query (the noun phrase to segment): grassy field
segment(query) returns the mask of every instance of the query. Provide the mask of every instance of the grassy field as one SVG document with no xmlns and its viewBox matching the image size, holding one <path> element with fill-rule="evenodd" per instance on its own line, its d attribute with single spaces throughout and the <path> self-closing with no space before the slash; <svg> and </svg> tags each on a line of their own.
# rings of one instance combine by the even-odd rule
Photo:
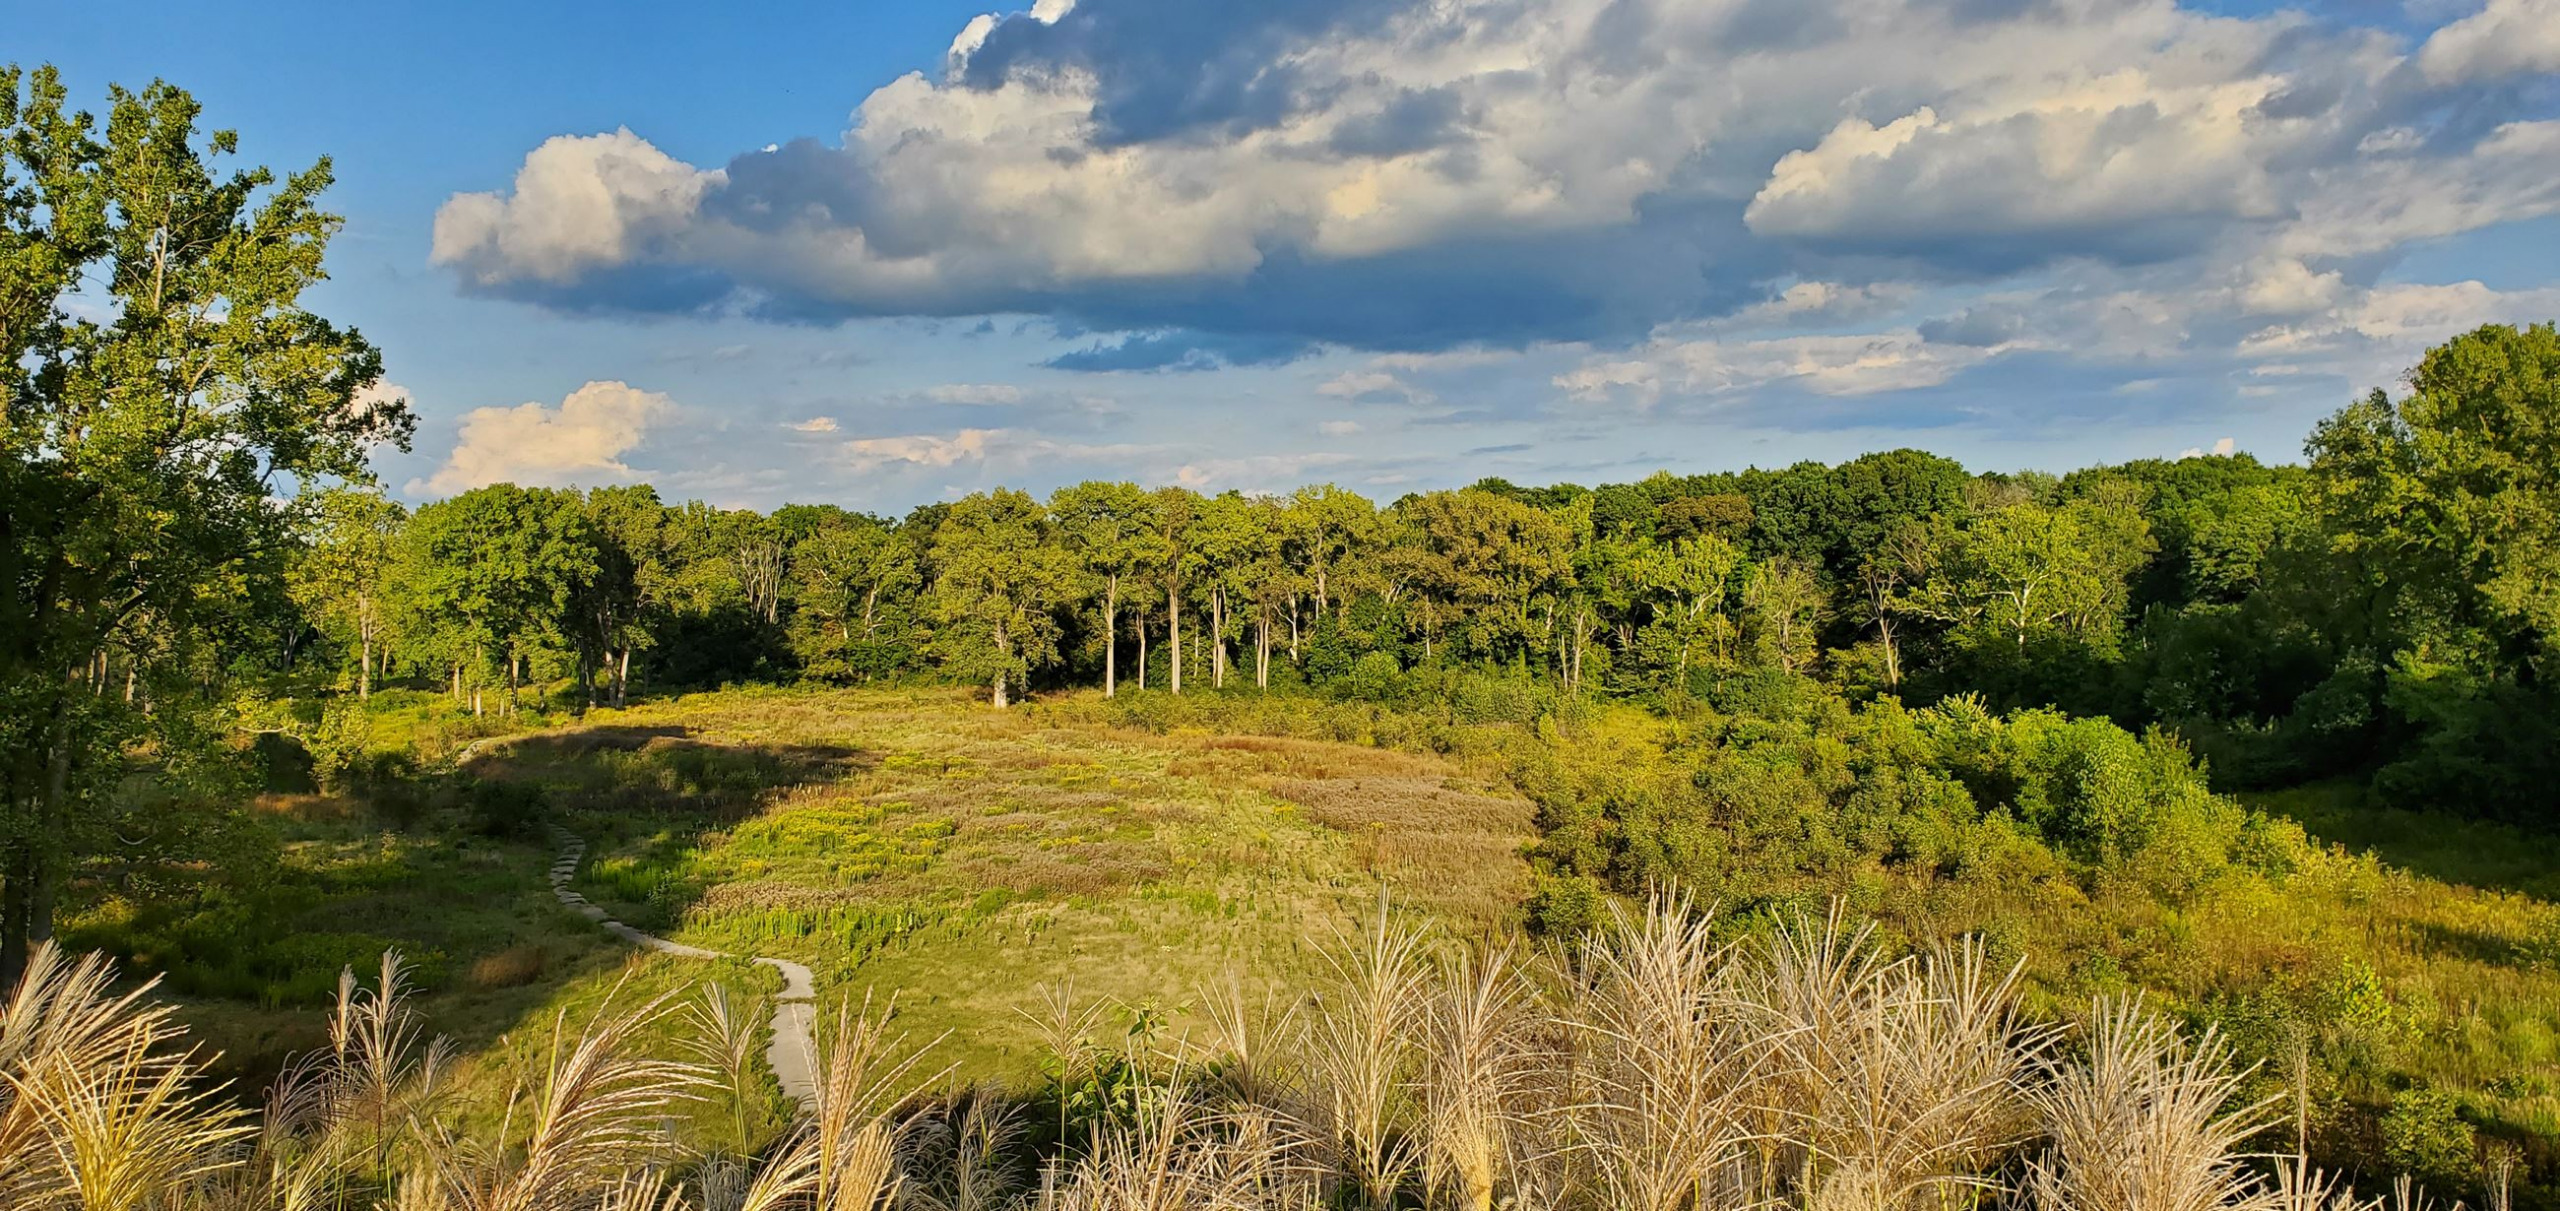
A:
<svg viewBox="0 0 2560 1211">
<path fill-rule="evenodd" d="M 689 944 L 809 962 L 823 1000 L 895 997 L 904 1023 L 965 1077 L 1023 1078 L 1044 1059 L 1043 1024 L 1059 1006 L 1117 1005 L 1108 1021 L 1179 1033 L 1201 1022 L 1201 994 L 1236 983 L 1247 996 L 1308 983 L 1324 945 L 1388 901 L 1398 913 L 1464 933 L 1519 924 L 1532 879 L 1521 852 L 1535 832 L 1526 757 L 1627 774 L 1695 742 L 1688 722 L 1629 708 L 1588 709 L 1565 732 L 1312 699 L 1068 695 L 997 713 L 957 690 L 746 690 L 677 696 L 575 719 L 528 716 L 476 746 L 465 777 L 426 802 L 262 797 L 235 877 L 188 896 L 106 894 L 69 921 L 68 938 L 165 974 L 190 1020 L 253 1086 L 289 1052 L 318 1046 L 335 971 L 394 945 L 417 960 L 424 1015 L 464 1050 L 463 1087 L 493 1108 L 559 1019 L 716 982 L 760 1006 L 774 977 L 743 963 L 643 957 L 557 905 L 544 881 L 553 822 L 589 840 L 576 888 L 623 919 Z M 1759 888 L 1815 904 L 1835 894 L 1901 945 L 1979 933 L 1997 958 L 2026 963 L 2026 1003 L 2040 1015 L 2076 1017 L 2093 997 L 2145 990 L 2158 1007 L 2225 1030 L 2261 1068 L 2254 1090 L 2284 1092 L 2298 1047 L 2325 1057 L 2309 1071 L 2314 1124 L 2342 1154 L 2386 1156 L 2458 1113 L 2486 1136 L 2524 1140 L 2534 1169 L 2550 1165 L 2560 1134 L 2560 872 L 2545 840 L 2489 826 L 2373 809 L 2349 785 L 2252 797 L 2251 806 L 2300 823 L 2312 839 L 2284 874 L 2219 881 L 2185 902 L 2007 861 L 1952 875 L 1858 866 Z M 394 704 L 374 726 L 379 744 L 456 748 L 504 723 L 438 723 L 415 704 Z M 716 1135 L 728 1112 L 697 1110 Z M 1758 892 L 1701 887 L 1708 899 Z"/>
<path fill-rule="evenodd" d="M 729 692 L 680 697 L 589 717 L 582 725 L 491 745 L 472 767 L 481 778 L 538 789 L 548 809 L 591 843 L 577 889 L 624 919 L 697 946 L 805 960 L 830 991 L 895 995 L 913 1030 L 954 1035 L 946 1057 L 970 1075 L 1020 1074 L 1037 1059 L 1033 1018 L 1052 995 L 1123 1003 L 1177 1030 L 1192 1020 L 1196 994 L 1236 979 L 1251 990 L 1304 975 L 1318 944 L 1373 910 L 1383 890 L 1399 908 L 1470 929 L 1510 919 L 1526 886 L 1519 850 L 1532 831 L 1527 803 L 1442 758 L 1308 739 L 1147 732 L 989 711 L 952 691 Z"/>
</svg>

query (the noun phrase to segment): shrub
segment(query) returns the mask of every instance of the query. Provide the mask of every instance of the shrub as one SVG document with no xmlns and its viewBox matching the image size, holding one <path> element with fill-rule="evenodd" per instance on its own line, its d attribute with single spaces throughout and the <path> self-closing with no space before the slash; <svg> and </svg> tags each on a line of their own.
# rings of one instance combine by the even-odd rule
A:
<svg viewBox="0 0 2560 1211">
<path fill-rule="evenodd" d="M 484 779 L 463 775 L 459 777 L 458 793 L 465 820 L 471 830 L 482 837 L 531 839 L 539 836 L 548 814 L 548 795 L 541 786 L 529 782 Z"/>
<path fill-rule="evenodd" d="M 1588 876 L 1546 876 L 1539 879 L 1530 899 L 1529 912 L 1532 925 L 1541 932 L 1560 936 L 1579 936 L 1597 927 L 1606 920 L 1608 900 L 1598 880 Z"/>
<path fill-rule="evenodd" d="M 2423 1086 L 2404 1090 L 2394 1096 L 2390 1109 L 2378 1123 L 2385 1158 L 2399 1170 L 2433 1186 L 2460 1187 L 2468 1184 L 2476 1168 L 2477 1142 L 2475 1130 L 2460 1118 L 2455 1102 L 2443 1092 Z"/>
<path fill-rule="evenodd" d="M 1395 656 L 1386 652 L 1369 652 L 1353 662 L 1348 672 L 1338 683 L 1339 691 L 1343 697 L 1372 702 L 1392 702 L 1402 699 L 1405 687 L 1405 679 L 1401 665 Z"/>
</svg>

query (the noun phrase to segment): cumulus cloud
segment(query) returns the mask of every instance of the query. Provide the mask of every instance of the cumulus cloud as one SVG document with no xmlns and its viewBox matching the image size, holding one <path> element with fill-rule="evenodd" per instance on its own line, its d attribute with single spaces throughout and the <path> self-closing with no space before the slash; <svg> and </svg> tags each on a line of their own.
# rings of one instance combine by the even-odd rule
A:
<svg viewBox="0 0 2560 1211">
<path fill-rule="evenodd" d="M 805 434 L 829 434 L 838 431 L 839 425 L 834 417 L 820 415 L 798 422 L 786 424 L 786 429 Z"/>
<path fill-rule="evenodd" d="M 2410 363 L 2425 347 L 2484 324 L 2534 322 L 2560 311 L 2560 287 L 2501 292 L 2475 280 L 2449 284 L 2393 284 L 2360 291 L 2319 315 L 2258 330 L 2240 344 L 2240 353 L 2269 365 L 2295 364 L 2307 359 L 2350 357 L 2379 371 Z"/>
<path fill-rule="evenodd" d="M 1058 359 L 1067 370 L 1192 369 L 1290 360 L 1316 341 L 1403 352 L 1580 340 L 1613 342 L 1767 303 L 1777 283 L 1823 283 L 1844 258 L 1892 258 L 1909 281 L 1967 281 L 2082 262 L 2135 266 L 2309 256 L 2337 237 L 2369 249 L 2527 216 L 2551 205 L 2545 136 L 2521 122 L 2499 132 L 2475 120 L 2501 105 L 2479 81 L 2555 68 L 2553 0 L 2497 0 L 2407 52 L 2389 36 L 2279 15 L 2218 17 L 2159 0 L 1811 0 L 1781 5 L 1728 0 L 1297 0 L 1263 5 L 1088 0 L 975 19 L 959 32 L 942 75 L 908 74 L 864 97 L 836 141 L 791 141 L 706 168 L 681 163 L 629 132 L 555 138 L 530 152 L 511 190 L 455 195 L 438 216 L 433 254 L 471 289 L 575 308 L 665 311 L 720 305 L 781 319 L 1034 312 L 1124 337 Z"/>
<path fill-rule="evenodd" d="M 1320 396 L 1362 403 L 1396 403 L 1425 404 L 1436 401 L 1432 393 L 1407 382 L 1396 374 L 1382 370 L 1356 370 L 1343 372 L 1317 386 L 1316 391 Z"/>
<path fill-rule="evenodd" d="M 1783 155 L 1744 213 L 1754 233 L 1850 250 L 1884 252 L 2006 267 L 2002 261 L 2035 262 L 2066 246 L 2084 255 L 2139 260 L 2192 250 L 2221 227 L 2275 215 L 2285 195 L 2268 162 L 2303 134 L 2295 123 L 2265 121 L 2262 105 L 2285 85 L 2281 75 L 2186 71 L 2175 61 L 2099 74 L 2001 83 L 1976 99 L 1956 101 L 1946 113 L 1924 105 L 1879 127 L 1858 116 L 1844 119 L 1811 148 Z"/>
<path fill-rule="evenodd" d="M 2419 38 L 2290 11 L 2234 17 L 2155 0 L 1291 0 L 1249 5 L 1173 0 L 1041 0 L 1028 12 L 986 14 L 957 29 L 941 70 L 904 75 L 858 99 L 841 131 L 688 165 L 630 131 L 566 135 L 532 148 L 510 186 L 452 197 L 437 217 L 432 256 L 468 290 L 580 311 L 736 313 L 795 324 L 884 315 L 1044 317 L 1071 342 L 1044 365 L 1081 373 L 1168 374 L 1328 359 L 1315 398 L 1362 402 L 1476 401 L 1447 420 L 1521 415 L 1564 398 L 1637 404 L 1762 390 L 1849 399 L 2070 362 L 2163 382 L 2310 383 L 2309 375 L 2389 376 L 2421 341 L 2485 319 L 2547 318 L 2547 292 L 2378 284 L 2404 247 L 2560 212 L 2560 127 L 2534 74 L 2560 72 L 2560 0 L 2493 0 Z M 958 433 L 866 437 L 843 445 L 858 468 L 1014 466 L 1073 455 L 1025 430 L 1041 419 L 995 410 Z M 949 405 L 1020 406 L 1028 397 L 1005 383 L 950 383 L 905 398 Z M 1342 370 L 1332 346 L 1370 354 Z"/>
<path fill-rule="evenodd" d="M 990 405 L 1019 403 L 1025 395 L 1020 387 L 1009 384 L 991 383 L 956 383 L 938 385 L 927 390 L 924 395 L 933 402 L 964 405 Z"/>
<path fill-rule="evenodd" d="M 626 480 L 636 473 L 620 459 L 641 444 L 650 428 L 676 415 L 677 408 L 667 396 L 634 388 L 620 381 L 592 381 L 570 393 L 556 407 L 530 401 L 513 407 L 480 407 L 463 415 L 457 447 L 434 474 L 406 485 L 410 494 L 444 495 L 499 482 L 554 486 Z"/>
<path fill-rule="evenodd" d="M 431 262 L 454 268 L 471 284 L 488 287 L 520 283 L 555 287 L 578 282 L 589 275 L 652 259 L 666 241 L 683 235 L 706 191 L 722 181 L 722 173 L 700 171 L 675 160 L 626 128 L 602 135 L 553 137 L 528 154 L 507 195 L 489 192 L 456 194 L 440 208 L 433 223 Z"/>
<path fill-rule="evenodd" d="M 965 462 L 985 461 L 991 450 L 1013 439 L 1011 431 L 996 429 L 964 429 L 949 437 L 922 435 L 856 439 L 845 442 L 841 448 L 846 463 L 857 471 L 870 471 L 897 464 L 944 469 Z"/>
<path fill-rule="evenodd" d="M 1999 348 L 1931 341 L 1913 329 L 1863 334 L 1812 335 L 1745 341 L 1661 337 L 1636 348 L 1630 356 L 1595 356 L 1552 380 L 1572 398 L 1587 402 L 1627 401 L 1648 407 L 1670 393 L 1711 396 L 1781 384 L 1824 396 L 1855 396 L 1941 384 L 1965 368 L 1997 354 Z"/>
<path fill-rule="evenodd" d="M 2428 79 L 2439 84 L 2475 79 L 2487 79 L 2529 72 L 2560 72 L 2560 0 L 2491 0 L 2481 11 L 2440 28 L 2428 37 L 2418 53 L 2418 64 Z"/>
</svg>

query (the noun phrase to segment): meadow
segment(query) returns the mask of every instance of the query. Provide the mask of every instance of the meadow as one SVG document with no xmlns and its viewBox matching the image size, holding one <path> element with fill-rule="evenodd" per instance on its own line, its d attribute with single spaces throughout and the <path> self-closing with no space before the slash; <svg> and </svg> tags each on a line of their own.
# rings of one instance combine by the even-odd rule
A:
<svg viewBox="0 0 2560 1211">
<path fill-rule="evenodd" d="M 437 730 L 396 699 L 373 717 L 365 742 L 381 754 L 425 754 L 424 774 L 322 794 L 263 795 L 236 850 L 255 877 L 207 881 L 187 894 L 103 895 L 72 921 L 65 938 L 161 975 L 181 1021 L 224 1055 L 211 1066 L 252 1089 L 327 1042 L 321 1019 L 344 966 L 364 971 L 384 947 L 407 954 L 414 1009 L 456 1043 L 455 1121 L 494 1123 L 562 1026 L 713 983 L 760 1024 L 777 981 L 748 964 L 638 954 L 557 904 L 542 879 L 563 830 L 588 842 L 570 887 L 618 918 L 690 946 L 808 962 L 824 1005 L 893 1006 L 897 1030 L 934 1046 L 941 1087 L 1007 1089 L 1026 1102 L 1124 1097 L 1153 1061 L 1113 1060 L 1110 1094 L 1056 1085 L 1092 1046 L 1170 1052 L 1229 1029 L 1238 1006 L 1312 1007 L 1339 976 L 1340 948 L 1377 922 L 1445 939 L 1510 937 L 1557 954 L 1609 929 L 1607 899 L 1583 903 L 1556 847 L 1592 815 L 1627 837 L 1647 827 L 1647 797 L 1713 782 L 1698 766 L 1788 739 L 1781 719 L 1587 705 L 1519 724 L 1481 710 L 1252 694 L 1057 694 L 999 713 L 950 688 L 808 689 L 685 693 L 574 717 L 528 714 L 478 737 Z M 2229 1053 L 2234 1107 L 2282 1102 L 2286 1121 L 2252 1148 L 2285 1142 L 2368 1189 L 2416 1173 L 2430 1188 L 2538 1207 L 2560 1124 L 2560 916 L 2551 901 L 2554 866 L 2532 836 L 2493 823 L 2410 818 L 2338 782 L 2222 802 L 2254 857 L 2166 897 L 2150 860 L 2078 864 L 1994 811 L 1932 850 L 1911 818 L 1865 826 L 1888 841 L 1867 848 L 1724 803 L 1681 808 L 1733 840 L 1682 886 L 1705 902 L 1703 945 L 1757 947 L 1788 925 L 1845 912 L 1886 960 L 1973 947 L 2024 1022 L 2091 1027 L 2128 998 Z M 685 1109 L 691 1132 L 742 1149 L 784 1131 L 792 1109 L 757 1062 L 752 1096 Z M 624 1041 L 635 1053 L 680 1058 L 682 1034 L 659 1015 Z M 1824 825 L 1857 831 L 1858 808 Z"/>
</svg>

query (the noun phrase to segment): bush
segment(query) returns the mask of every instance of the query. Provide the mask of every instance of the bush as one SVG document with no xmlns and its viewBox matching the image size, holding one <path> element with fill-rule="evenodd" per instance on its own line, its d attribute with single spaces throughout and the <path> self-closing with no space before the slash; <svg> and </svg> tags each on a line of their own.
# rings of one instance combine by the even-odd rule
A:
<svg viewBox="0 0 2560 1211">
<path fill-rule="evenodd" d="M 2468 1185 L 2476 1168 L 2477 1142 L 2475 1130 L 2460 1118 L 2456 1104 L 2449 1096 L 2433 1088 L 2417 1087 L 2399 1092 L 2379 1124 L 2385 1158 L 2400 1171 L 2434 1187 L 2457 1188 Z"/>
<path fill-rule="evenodd" d="M 1371 652 L 1359 657 L 1338 684 L 1340 695 L 1349 698 L 1373 702 L 1392 702 L 1400 700 L 1404 695 L 1406 680 L 1400 663 L 1394 655 L 1384 652 Z"/>
<path fill-rule="evenodd" d="M 1449 697 L 1452 721 L 1460 724 L 1529 723 L 1539 713 L 1539 693 L 1526 679 L 1462 673 L 1452 678 Z"/>
<path fill-rule="evenodd" d="M 1529 911 L 1532 926 L 1541 933 L 1571 937 L 1588 932 L 1603 923 L 1606 917 L 1607 897 L 1598 880 L 1588 876 L 1548 877 L 1539 878 L 1530 900 Z"/>
<path fill-rule="evenodd" d="M 525 782 L 490 780 L 462 775 L 457 789 L 464 818 L 473 833 L 494 838 L 532 839 L 540 836 L 549 809 L 548 796 L 540 786 Z"/>
</svg>

